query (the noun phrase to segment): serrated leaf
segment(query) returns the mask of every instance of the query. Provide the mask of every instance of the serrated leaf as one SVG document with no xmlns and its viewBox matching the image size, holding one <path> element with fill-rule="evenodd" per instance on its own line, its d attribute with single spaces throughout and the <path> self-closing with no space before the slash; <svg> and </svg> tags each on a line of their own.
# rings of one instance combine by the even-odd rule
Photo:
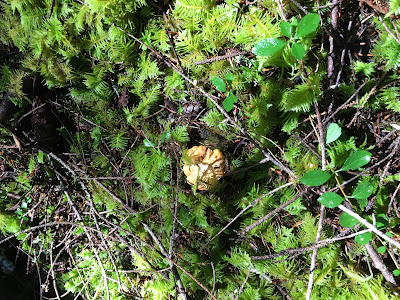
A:
<svg viewBox="0 0 400 300">
<path fill-rule="evenodd" d="M 293 27 L 290 23 L 286 21 L 282 21 L 280 24 L 280 29 L 283 35 L 290 38 L 292 33 Z"/>
<path fill-rule="evenodd" d="M 228 75 L 227 73 L 225 77 L 226 81 L 230 84 L 232 84 L 233 78 L 234 80 L 234 75 L 231 73 L 228 73 Z"/>
<path fill-rule="evenodd" d="M 302 45 L 298 43 L 293 43 L 292 46 L 292 54 L 295 58 L 299 60 L 303 58 L 305 54 L 305 51 Z"/>
<path fill-rule="evenodd" d="M 313 170 L 308 172 L 299 180 L 299 181 L 304 184 L 310 186 L 318 186 L 323 184 L 327 182 L 332 175 L 328 172 L 320 170 Z"/>
<path fill-rule="evenodd" d="M 382 254 L 386 251 L 386 247 L 384 246 L 380 246 L 377 250 L 378 253 Z"/>
<path fill-rule="evenodd" d="M 331 123 L 328 128 L 327 130 L 326 139 L 326 144 L 328 144 L 336 140 L 340 137 L 342 133 L 342 129 L 341 128 L 338 124 L 334 123 Z"/>
<path fill-rule="evenodd" d="M 319 15 L 315 13 L 312 13 L 305 15 L 300 21 L 297 27 L 296 36 L 296 37 L 300 37 L 305 36 L 313 32 L 317 29 L 319 25 L 320 19 Z"/>
<path fill-rule="evenodd" d="M 361 245 L 366 245 L 372 238 L 372 234 L 371 232 L 367 232 L 356 236 L 355 238 L 355 242 L 356 242 Z"/>
<path fill-rule="evenodd" d="M 358 150 L 350 155 L 345 162 L 341 170 L 345 171 L 358 169 L 359 168 L 369 163 L 371 159 L 372 154 L 369 152 L 365 150 Z"/>
<path fill-rule="evenodd" d="M 373 191 L 373 187 L 371 183 L 367 182 L 359 182 L 356 188 L 353 192 L 350 198 L 361 199 L 366 199 L 371 195 Z"/>
<path fill-rule="evenodd" d="M 347 213 L 345 212 L 340 216 L 339 223 L 342 227 L 349 228 L 353 227 L 356 223 L 357 225 L 358 220 Z"/>
<path fill-rule="evenodd" d="M 256 44 L 252 50 L 253 53 L 258 56 L 268 56 L 273 54 L 277 52 L 283 48 L 286 44 L 286 42 L 278 39 L 272 38 L 269 38 L 262 40 Z"/>
<path fill-rule="evenodd" d="M 331 192 L 326 192 L 317 199 L 320 203 L 328 208 L 334 208 L 340 205 L 344 200 L 343 198 L 335 193 Z"/>
<path fill-rule="evenodd" d="M 222 92 L 226 92 L 226 86 L 224 80 L 222 78 L 215 76 L 213 77 L 212 78 L 212 83 L 216 88 L 218 91 Z"/>
</svg>

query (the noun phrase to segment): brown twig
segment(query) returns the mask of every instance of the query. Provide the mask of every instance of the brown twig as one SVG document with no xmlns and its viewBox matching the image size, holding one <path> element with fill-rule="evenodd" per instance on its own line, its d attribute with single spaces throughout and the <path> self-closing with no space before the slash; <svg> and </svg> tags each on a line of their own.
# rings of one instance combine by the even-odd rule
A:
<svg viewBox="0 0 400 300">
<path fill-rule="evenodd" d="M 276 192 L 293 184 L 295 184 L 292 182 L 290 182 L 278 187 L 264 195 L 254 200 L 247 206 L 238 213 L 230 222 L 215 235 L 205 244 L 201 247 L 201 251 L 203 249 L 212 241 L 218 236 L 232 224 L 245 212 L 260 201 L 261 200 L 270 195 Z"/>
<path fill-rule="evenodd" d="M 321 152 L 322 170 L 325 171 L 326 167 L 326 160 L 325 145 L 324 132 L 320 114 L 317 103 L 315 101 L 314 104 L 317 120 L 318 134 L 318 138 L 320 145 Z M 315 270 L 317 256 L 318 252 L 318 248 L 315 248 L 311 256 L 310 272 L 309 279 L 306 296 L 307 300 L 311 298 L 311 295 Z M 318 243 L 321 237 L 324 219 L 325 206 L 321 204 L 320 211 L 320 218 L 318 224 L 317 235 L 316 233 L 315 243 Z M 322 188 L 322 192 L 326 192 L 326 188 L 324 185 Z"/>
<path fill-rule="evenodd" d="M 373 266 L 381 272 L 386 281 L 390 282 L 392 285 L 397 286 L 397 284 L 395 279 L 393 275 L 384 263 L 383 261 L 375 250 L 370 242 L 365 245 L 366 249 L 373 262 Z"/>
<path fill-rule="evenodd" d="M 244 234 L 245 234 L 261 224 L 267 220 L 272 217 L 277 213 L 282 210 L 289 205 L 305 194 L 307 191 L 308 190 L 304 190 L 296 195 L 297 196 L 292 197 L 289 201 L 285 202 L 278 207 L 273 210 L 263 217 L 255 222 L 251 224 L 245 228 L 239 233 Z"/>
<path fill-rule="evenodd" d="M 238 52 L 233 52 L 233 53 L 220 56 L 218 56 L 203 60 L 194 62 L 193 64 L 196 65 L 200 65 L 213 62 L 230 58 L 251 53 L 250 51 L 242 51 Z"/>
</svg>

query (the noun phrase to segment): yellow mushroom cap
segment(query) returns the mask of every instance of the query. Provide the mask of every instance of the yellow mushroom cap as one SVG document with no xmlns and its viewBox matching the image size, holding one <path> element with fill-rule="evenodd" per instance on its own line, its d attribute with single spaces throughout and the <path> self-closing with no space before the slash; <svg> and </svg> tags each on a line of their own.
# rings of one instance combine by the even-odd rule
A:
<svg viewBox="0 0 400 300">
<path fill-rule="evenodd" d="M 195 146 L 186 151 L 186 155 L 187 161 L 182 169 L 187 177 L 188 184 L 192 185 L 196 184 L 198 190 L 208 190 L 212 189 L 218 185 L 218 179 L 222 177 L 225 173 L 226 165 L 226 159 L 220 150 L 218 149 L 213 150 L 205 147 L 206 146 Z"/>
</svg>

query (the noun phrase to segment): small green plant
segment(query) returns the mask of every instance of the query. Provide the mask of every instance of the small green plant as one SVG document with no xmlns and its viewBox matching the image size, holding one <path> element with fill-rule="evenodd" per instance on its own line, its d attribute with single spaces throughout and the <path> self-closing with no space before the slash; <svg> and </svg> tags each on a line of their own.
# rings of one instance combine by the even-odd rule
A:
<svg viewBox="0 0 400 300">
<path fill-rule="evenodd" d="M 370 162 L 372 154 L 368 151 L 364 150 L 357 150 L 348 156 L 341 168 L 335 171 L 333 169 L 331 172 L 320 170 L 313 170 L 306 173 L 299 181 L 304 184 L 310 186 L 320 186 L 328 182 L 332 175 L 336 177 L 335 178 L 343 195 L 343 197 L 336 193 L 329 191 L 322 194 L 317 200 L 323 205 L 328 208 L 335 208 L 342 204 L 346 197 L 347 201 L 351 199 L 355 199 L 362 212 L 366 206 L 368 201 L 367 200 L 372 194 L 374 189 L 372 184 L 367 181 L 360 181 L 350 196 L 346 195 L 343 191 L 338 180 L 339 172 L 343 171 L 356 170 L 364 166 Z M 325 142 L 328 147 L 335 141 L 340 138 L 342 131 L 340 126 L 335 123 L 331 123 L 327 130 Z M 354 226 L 359 222 L 356 218 L 345 212 L 340 217 L 339 222 L 340 226 L 349 228 Z M 360 244 L 363 245 L 367 244 L 372 238 L 372 232 L 366 232 L 355 237 L 355 241 Z"/>
<path fill-rule="evenodd" d="M 22 202 L 19 208 L 17 208 L 16 213 L 19 219 L 21 219 L 25 221 L 28 221 L 28 216 L 27 218 L 26 214 L 28 210 L 28 205 L 32 202 L 32 198 L 30 196 L 26 196 L 24 200 Z"/>
<path fill-rule="evenodd" d="M 232 91 L 229 91 L 228 95 L 224 98 L 223 105 L 224 109 L 228 112 L 232 110 L 235 103 L 237 103 L 238 99 Z M 211 79 L 213 84 L 219 92 L 224 93 L 227 91 L 227 87 L 224 80 L 219 77 L 215 76 Z M 225 77 L 226 82 L 230 85 L 232 84 L 233 78 L 233 74 L 229 73 L 228 72 Z"/>
<path fill-rule="evenodd" d="M 305 55 L 305 50 L 301 43 L 301 39 L 309 35 L 317 30 L 320 20 L 319 15 L 315 13 L 310 13 L 305 16 L 298 22 L 296 18 L 293 18 L 292 22 L 282 21 L 280 24 L 280 29 L 282 34 L 290 40 L 287 41 L 275 38 L 270 38 L 264 39 L 257 43 L 251 51 L 258 56 L 269 56 L 275 54 L 286 46 L 291 48 L 291 52 L 294 57 L 298 60 L 302 59 Z"/>
</svg>

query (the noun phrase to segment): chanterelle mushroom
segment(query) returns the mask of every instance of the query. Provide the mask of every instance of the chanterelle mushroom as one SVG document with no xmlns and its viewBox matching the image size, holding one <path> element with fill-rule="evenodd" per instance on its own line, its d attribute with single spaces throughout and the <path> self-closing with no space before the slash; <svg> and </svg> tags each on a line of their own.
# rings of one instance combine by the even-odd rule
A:
<svg viewBox="0 0 400 300">
<path fill-rule="evenodd" d="M 212 189 L 216 187 L 218 183 L 218 179 L 222 177 L 225 173 L 226 165 L 226 160 L 222 152 L 218 149 L 212 150 L 203 146 L 195 146 L 186 151 L 184 160 L 185 164 L 183 168 L 184 173 L 187 177 L 187 182 L 191 185 L 197 184 L 197 190 L 208 190 Z"/>
</svg>

